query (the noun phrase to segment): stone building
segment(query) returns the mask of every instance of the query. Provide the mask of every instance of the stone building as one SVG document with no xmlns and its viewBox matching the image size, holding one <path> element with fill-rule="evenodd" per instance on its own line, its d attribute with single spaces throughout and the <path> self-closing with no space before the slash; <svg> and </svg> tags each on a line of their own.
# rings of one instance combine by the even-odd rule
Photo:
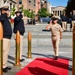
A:
<svg viewBox="0 0 75 75">
<path fill-rule="evenodd" d="M 47 10 L 49 13 L 53 13 L 52 12 L 51 8 L 53 7 L 50 2 L 47 2 Z"/>
<path fill-rule="evenodd" d="M 27 9 L 34 12 L 35 13 L 37 13 L 40 8 L 40 0 L 16 0 L 17 4 L 17 6 L 16 4 L 17 9 L 23 5 L 24 9 Z"/>
<path fill-rule="evenodd" d="M 16 3 L 15 0 L 0 0 L 0 8 L 4 6 L 9 6 L 9 10 L 10 10 L 14 7 Z"/>
<path fill-rule="evenodd" d="M 27 9 L 34 12 L 36 14 L 37 14 L 39 9 L 42 7 L 48 8 L 47 7 L 47 0 L 16 0 L 17 4 L 16 7 L 18 8 L 23 5 L 24 9 Z"/>
<path fill-rule="evenodd" d="M 51 12 L 57 16 L 60 16 L 63 12 L 65 9 L 65 7 L 61 6 L 56 6 L 58 7 L 53 7 L 51 8 Z"/>
</svg>

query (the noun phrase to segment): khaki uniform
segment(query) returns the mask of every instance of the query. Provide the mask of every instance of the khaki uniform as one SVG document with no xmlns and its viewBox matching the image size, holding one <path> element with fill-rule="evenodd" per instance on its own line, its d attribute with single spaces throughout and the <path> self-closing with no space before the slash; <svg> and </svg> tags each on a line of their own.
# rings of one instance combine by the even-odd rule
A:
<svg viewBox="0 0 75 75">
<path fill-rule="evenodd" d="M 53 23 L 50 27 L 51 33 L 51 37 L 54 50 L 54 56 L 58 56 L 59 47 L 60 37 L 60 32 L 62 32 L 62 29 L 60 25 L 58 24 L 54 24 L 53 26 Z"/>
<path fill-rule="evenodd" d="M 4 6 L 0 8 L 1 9 L 0 22 L 2 23 L 3 29 L 3 62 L 2 66 L 3 70 L 2 68 L 3 72 L 7 72 L 8 69 L 6 68 L 8 68 L 7 63 L 8 55 L 10 47 L 10 42 L 12 35 L 12 30 L 11 25 L 8 18 L 9 13 L 9 9 L 8 6 L 6 6 L 2 5 Z M 10 67 L 9 69 L 11 69 Z"/>
<path fill-rule="evenodd" d="M 3 68 L 6 68 L 7 67 L 7 63 L 8 55 L 10 47 L 10 39 L 4 38 L 3 39 Z"/>
<path fill-rule="evenodd" d="M 67 29 L 67 22 L 65 21 L 66 22 L 62 21 L 62 25 L 63 31 L 66 31 Z"/>
<path fill-rule="evenodd" d="M 72 21 L 72 32 L 73 30 L 73 26 L 74 28 L 75 21 Z"/>
</svg>

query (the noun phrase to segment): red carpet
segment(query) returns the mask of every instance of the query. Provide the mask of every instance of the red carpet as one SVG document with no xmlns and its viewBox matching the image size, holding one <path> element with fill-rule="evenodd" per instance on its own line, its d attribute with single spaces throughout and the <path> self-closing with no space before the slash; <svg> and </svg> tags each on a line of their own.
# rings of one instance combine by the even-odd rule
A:
<svg viewBox="0 0 75 75">
<path fill-rule="evenodd" d="M 68 75 L 68 69 L 69 65 L 67 64 L 69 64 L 69 60 L 67 59 L 63 59 L 59 58 L 58 60 L 54 60 L 51 58 L 38 58 L 36 59 L 29 64 L 15 75 Z"/>
</svg>

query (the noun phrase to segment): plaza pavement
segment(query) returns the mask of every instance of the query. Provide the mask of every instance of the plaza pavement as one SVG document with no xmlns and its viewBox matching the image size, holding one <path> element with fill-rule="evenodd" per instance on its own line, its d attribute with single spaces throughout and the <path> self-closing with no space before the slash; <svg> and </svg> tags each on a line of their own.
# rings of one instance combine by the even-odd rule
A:
<svg viewBox="0 0 75 75">
<path fill-rule="evenodd" d="M 14 33 L 11 40 L 11 46 L 9 54 L 8 65 L 9 66 L 13 67 L 12 68 L 11 70 L 6 73 L 3 73 L 3 75 L 15 75 L 16 73 L 17 72 L 27 65 L 36 58 L 39 57 L 45 57 L 52 58 L 53 56 L 53 50 L 51 40 L 50 36 L 51 37 L 50 31 L 45 31 L 45 28 L 47 24 L 39 24 L 35 25 L 25 25 L 26 33 L 25 31 L 24 39 L 23 44 L 24 42 L 23 51 L 23 57 L 25 60 L 25 61 L 21 63 L 21 67 L 16 67 L 12 65 L 15 63 L 15 46 Z M 70 62 L 69 60 L 69 75 L 72 75 L 72 32 L 70 32 L 69 27 L 68 25 L 68 31 L 67 32 L 63 32 L 63 36 L 61 42 L 60 40 L 60 44 L 59 57 L 65 58 L 69 58 Z M 32 35 L 32 58 L 31 59 L 27 58 L 28 47 L 27 43 L 28 45 L 27 35 L 28 37 L 28 31 L 30 31 Z"/>
</svg>

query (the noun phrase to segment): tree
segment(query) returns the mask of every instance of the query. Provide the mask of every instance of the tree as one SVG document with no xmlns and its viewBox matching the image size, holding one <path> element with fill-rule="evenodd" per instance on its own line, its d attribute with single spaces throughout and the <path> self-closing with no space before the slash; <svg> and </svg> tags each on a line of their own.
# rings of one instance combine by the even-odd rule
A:
<svg viewBox="0 0 75 75">
<path fill-rule="evenodd" d="M 75 0 L 68 0 L 67 6 L 66 9 L 67 16 L 70 16 L 70 11 L 71 13 L 74 9 L 75 11 Z"/>
<path fill-rule="evenodd" d="M 47 9 L 46 8 L 42 8 L 38 11 L 38 15 L 41 17 L 47 17 L 48 16 Z"/>
<path fill-rule="evenodd" d="M 24 16 L 26 16 L 30 18 L 34 18 L 34 12 L 32 11 L 27 10 L 29 9 L 25 9 L 23 13 L 24 13 Z"/>
<path fill-rule="evenodd" d="M 31 11 L 30 14 L 30 18 L 34 18 L 34 16 L 35 16 L 33 11 Z"/>
<path fill-rule="evenodd" d="M 13 7 L 11 12 L 11 16 L 12 14 L 14 17 L 15 13 L 15 9 L 16 11 L 15 7 Z"/>
<path fill-rule="evenodd" d="M 26 9 L 22 12 L 24 12 L 24 16 L 25 16 L 29 17 L 30 11 L 27 9 Z"/>
<path fill-rule="evenodd" d="M 30 18 L 34 18 L 34 12 L 32 11 L 27 10 L 29 9 L 24 9 L 23 5 L 18 9 L 23 12 L 24 16 L 26 16 Z"/>
</svg>

